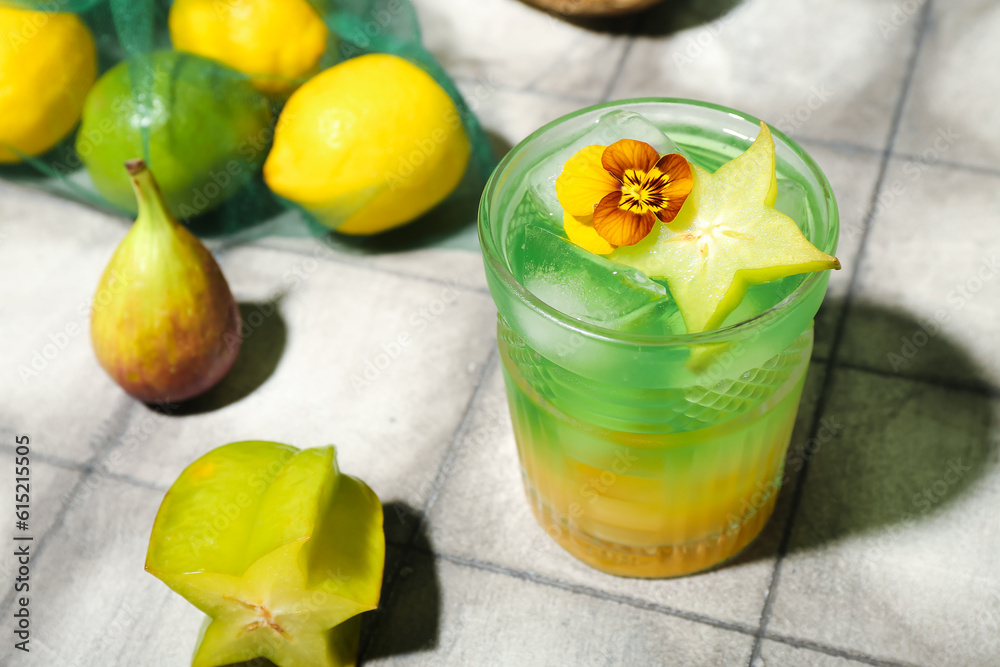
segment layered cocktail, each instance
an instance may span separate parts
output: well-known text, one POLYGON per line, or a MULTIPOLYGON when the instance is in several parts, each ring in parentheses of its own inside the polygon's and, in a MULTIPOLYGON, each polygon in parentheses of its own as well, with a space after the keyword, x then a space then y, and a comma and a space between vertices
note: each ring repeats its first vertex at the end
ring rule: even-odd
POLYGON ((830 186, 815 162, 791 140, 749 116, 725 108, 683 100, 643 99, 594 106, 548 124, 513 149, 493 174, 480 206, 480 236, 490 289, 498 309, 498 342, 527 495, 541 526, 574 556, 604 571, 629 576, 656 577, 683 575, 708 568, 734 555, 758 534, 773 509, 812 347, 812 322, 825 293, 838 235, 837 208, 830 186))

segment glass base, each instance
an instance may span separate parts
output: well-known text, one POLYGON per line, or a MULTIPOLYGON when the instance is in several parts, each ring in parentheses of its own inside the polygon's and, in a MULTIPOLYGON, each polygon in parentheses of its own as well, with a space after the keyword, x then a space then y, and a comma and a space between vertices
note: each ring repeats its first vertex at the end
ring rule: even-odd
POLYGON ((592 411, 588 422, 569 415, 551 402, 566 385, 554 383, 551 371, 545 378, 544 360, 510 344, 501 327, 501 354, 524 485, 536 518, 553 539, 581 561, 610 574, 646 578, 680 576, 709 569, 736 555, 758 535, 772 513, 782 483, 785 454, 791 437, 812 345, 812 328, 761 367, 707 388, 694 386, 668 392, 672 401, 651 401, 654 415, 685 425, 692 415, 706 423, 705 427, 664 433, 646 433, 646 422, 633 422, 631 431, 611 429, 594 423, 612 411, 633 415, 638 400, 651 396, 662 399, 664 394, 650 390, 623 397, 611 386, 597 392, 589 407, 607 406, 603 412, 592 411), (740 415, 727 419, 734 406, 745 408, 740 415))
POLYGON ((732 531, 699 541, 681 544, 639 548, 607 541, 581 531, 578 527, 567 525, 560 521, 557 514, 541 500, 540 496, 525 479, 525 486, 528 500, 537 521, 553 540, 577 559, 594 568, 612 575, 640 578, 667 578, 684 576, 711 569, 734 557, 751 543, 760 533, 772 514, 778 494, 774 493, 767 498, 754 514, 732 531))

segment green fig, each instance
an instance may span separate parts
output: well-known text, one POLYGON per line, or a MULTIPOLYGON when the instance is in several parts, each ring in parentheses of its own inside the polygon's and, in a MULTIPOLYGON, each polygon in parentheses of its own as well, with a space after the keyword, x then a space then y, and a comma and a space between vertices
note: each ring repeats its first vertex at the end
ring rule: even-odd
POLYGON ((129 395, 148 403, 170 403, 186 400, 207 391, 226 375, 238 355, 241 340, 239 311, 226 280, 208 249, 170 214, 152 174, 141 159, 125 163, 138 203, 138 218, 117 249, 103 275, 94 298, 91 321, 91 339, 97 358, 104 369, 129 395))
POLYGON ((246 441, 218 447, 186 468, 165 495, 154 523, 144 568, 209 616, 193 658, 193 667, 218 667, 265 657, 279 667, 343 667, 355 664, 360 626, 356 615, 378 607, 385 554, 381 501, 364 482, 339 472, 334 447, 301 450, 278 442, 246 441))

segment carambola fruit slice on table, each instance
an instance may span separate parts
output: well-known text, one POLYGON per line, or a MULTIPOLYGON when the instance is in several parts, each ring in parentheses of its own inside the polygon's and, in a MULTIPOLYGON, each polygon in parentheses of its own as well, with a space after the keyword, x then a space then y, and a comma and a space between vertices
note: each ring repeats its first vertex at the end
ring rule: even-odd
POLYGON ((773 208, 777 193, 774 144, 768 126, 761 122, 761 129, 756 139, 747 151, 723 165, 713 174, 692 163, 694 186, 676 218, 668 224, 658 222, 647 236, 635 245, 618 247, 608 258, 641 271, 651 278, 665 278, 690 333, 716 329, 742 301, 750 285, 768 282, 795 274, 841 268, 838 260, 813 246, 791 218, 773 208))
POLYGON ((280 443, 249 441, 226 445, 208 453, 185 469, 165 496, 154 523, 145 568, 209 616, 193 660, 193 667, 217 667, 264 657, 280 667, 339 667, 355 664, 360 625, 354 617, 378 606, 385 554, 381 503, 364 482, 339 472, 333 447, 300 450, 280 443))

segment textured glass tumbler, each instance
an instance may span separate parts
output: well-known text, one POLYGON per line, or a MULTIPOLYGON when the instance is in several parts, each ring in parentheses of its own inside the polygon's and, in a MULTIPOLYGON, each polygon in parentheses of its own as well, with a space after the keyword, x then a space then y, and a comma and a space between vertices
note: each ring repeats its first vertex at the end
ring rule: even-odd
MULTIPOLYGON (((577 558, 607 573, 640 577, 673 577, 709 568, 735 555, 757 536, 771 514, 781 483, 785 458, 812 349, 814 317, 826 291, 829 272, 795 277, 790 296, 751 320, 709 332, 669 336, 622 333, 580 321, 549 306, 527 290, 514 275, 522 245, 511 241, 513 229, 525 222, 518 214, 530 170, 574 141, 608 111, 622 110, 638 112, 666 133, 697 162, 711 170, 746 150, 759 130, 759 120, 729 109, 685 99, 638 99, 593 106, 547 124, 511 150, 492 175, 480 205, 479 230, 489 288, 498 309, 498 342, 526 492, 538 521, 553 538, 577 558)), ((805 207, 798 222, 812 244, 834 255, 838 238, 838 213, 831 187, 815 162, 792 140, 774 131, 779 187, 793 181, 804 191, 805 207)))

